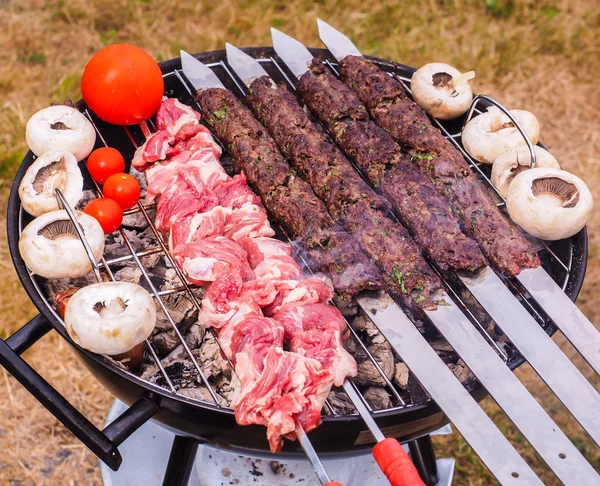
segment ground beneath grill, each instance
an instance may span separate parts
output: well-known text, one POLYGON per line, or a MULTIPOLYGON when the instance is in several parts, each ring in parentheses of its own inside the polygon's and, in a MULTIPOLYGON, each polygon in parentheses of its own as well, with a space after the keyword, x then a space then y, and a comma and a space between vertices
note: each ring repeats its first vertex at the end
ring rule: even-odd
MULTIPOLYGON (((541 121, 543 137, 564 168, 583 176, 600 202, 600 138, 597 133, 600 122, 598 80, 600 38, 594 34, 598 19, 592 2, 559 0, 541 6, 514 2, 478 2, 461 2, 460 7, 451 2, 412 2, 399 8, 396 1, 388 0, 367 5, 357 0, 316 5, 298 0, 276 3, 264 0, 244 2, 235 12, 235 3, 204 4, 183 0, 174 6, 169 2, 120 2, 109 10, 101 0, 72 0, 67 4, 37 0, 13 2, 0 2, 0 45, 3 53, 0 85, 3 95, 0 107, 0 214, 5 215, 8 187, 25 152, 24 128, 28 117, 51 100, 78 99, 79 79, 85 63, 93 51, 116 41, 136 43, 160 60, 177 56, 181 46, 192 52, 222 49, 225 39, 240 46, 269 44, 268 26, 278 27, 309 45, 319 46, 314 20, 317 15, 334 22, 354 38, 366 53, 415 65, 439 59, 476 72, 475 90, 495 96, 509 107, 521 107, 533 111, 541 121)), ((78 485, 101 484, 97 460, 16 382, 0 372, 0 485, 78 485)), ((101 425, 112 401, 110 394, 88 374, 65 342, 54 334, 47 336, 24 356, 43 376, 96 425, 101 425), (59 355, 60 366, 45 366, 59 355)), ((0 335, 5 337, 36 314, 10 263, 3 219, 0 226, 0 335)), ((530 369, 524 366, 517 374, 599 471, 600 453, 530 369)), ((600 324, 600 255, 600 211, 595 211, 590 220, 590 255, 588 270, 579 305, 590 319, 600 324)), ((456 484, 485 485, 495 483, 458 434, 434 441, 443 455, 457 457, 456 484)), ((540 472, 544 467, 518 433, 489 399, 484 407, 540 472)), ((548 472, 540 477, 548 485, 559 484, 548 472)))

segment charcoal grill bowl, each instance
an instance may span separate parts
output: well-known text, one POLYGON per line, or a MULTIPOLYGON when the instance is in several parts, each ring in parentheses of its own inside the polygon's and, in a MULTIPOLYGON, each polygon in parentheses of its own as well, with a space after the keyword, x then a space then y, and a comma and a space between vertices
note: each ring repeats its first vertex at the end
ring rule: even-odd
MULTIPOLYGON (((118 367, 104 357, 87 351, 73 342, 41 293, 41 279, 30 275, 18 251, 19 223, 27 224, 30 217, 22 210, 18 193, 18 187, 27 169, 35 159, 30 151, 18 169, 8 200, 7 227, 9 248, 14 265, 21 282, 32 302, 58 333, 72 346, 83 363, 98 380, 117 398, 130 405, 143 396, 151 400, 161 409, 152 419, 171 429, 178 435, 190 437, 204 443, 245 454, 270 457, 264 426, 237 426, 232 411, 177 395, 162 387, 149 383, 118 367)), ((324 417, 322 426, 310 433, 311 442, 320 455, 333 456, 360 453, 372 446, 367 443, 354 444, 366 427, 359 416, 324 417)), ((393 434, 402 441, 422 436, 449 422, 434 402, 429 401, 392 411, 376 413, 376 421, 381 428, 393 427, 393 434)), ((575 301, 582 287, 587 263, 587 233, 585 228, 571 238, 553 243, 552 248, 557 255, 571 264, 571 270, 566 281, 560 281, 569 297, 575 301)), ((414 69, 403 65, 375 58, 370 58, 386 70, 395 70, 399 75, 410 77, 414 69)), ((190 101, 189 95, 182 86, 166 81, 166 95, 190 101)), ((203 63, 214 63, 226 60, 225 50, 220 50, 196 55, 203 63)), ((541 255, 545 268, 556 279, 562 268, 547 252, 541 255)), ((271 47, 256 47, 245 50, 255 58, 278 58, 271 47)), ((296 456, 304 453, 296 442, 287 441, 279 457, 296 456)), ((173 59, 159 64, 165 75, 181 68, 181 59, 173 59)), ((469 392, 479 401, 488 394, 476 383, 469 392)), ((311 49, 314 55, 322 59, 333 60, 325 49, 311 49)), ((518 354, 509 360, 509 367, 513 370, 525 361, 518 354)), ((557 330, 551 323, 544 327, 550 335, 557 330)), ((102 125, 107 129, 111 129, 110 125, 102 125)), ((460 119, 455 125, 460 127, 460 119)))

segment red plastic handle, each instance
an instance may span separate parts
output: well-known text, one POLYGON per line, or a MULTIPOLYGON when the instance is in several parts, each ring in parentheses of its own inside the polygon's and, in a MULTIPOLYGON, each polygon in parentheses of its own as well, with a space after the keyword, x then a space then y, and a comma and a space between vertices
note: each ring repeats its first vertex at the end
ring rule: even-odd
POLYGON ((343 486, 342 484, 336 481, 332 481, 322 485, 325 486, 343 486))
POLYGON ((420 477, 418 472, 408 456, 398 441, 392 438, 387 438, 375 445, 373 452, 373 456, 392 486, 426 486, 420 477))

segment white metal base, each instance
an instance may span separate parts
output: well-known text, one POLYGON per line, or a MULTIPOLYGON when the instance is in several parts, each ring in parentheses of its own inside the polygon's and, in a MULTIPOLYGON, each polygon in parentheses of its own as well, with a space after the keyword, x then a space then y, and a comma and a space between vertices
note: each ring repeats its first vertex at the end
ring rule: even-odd
MULTIPOLYGON (((263 486, 317 485, 318 481, 308 460, 278 462, 279 469, 276 473, 271 461, 235 454, 201 444, 198 451, 188 486, 221 486, 238 485, 242 486, 255 484, 263 486)), ((116 473, 102 463, 101 469, 104 486, 161 486, 174 437, 173 433, 156 422, 149 421, 119 447, 124 463, 116 473)), ((384 486, 389 484, 369 454, 349 459, 324 459, 323 463, 331 479, 340 482, 345 486, 384 486)), ((437 463, 440 480, 437 486, 451 486, 455 463, 455 459, 438 459, 437 463)), ((127 406, 116 399, 107 416, 106 426, 127 409, 127 406)), ((437 434, 451 434, 451 428, 447 426, 439 430, 437 434)))

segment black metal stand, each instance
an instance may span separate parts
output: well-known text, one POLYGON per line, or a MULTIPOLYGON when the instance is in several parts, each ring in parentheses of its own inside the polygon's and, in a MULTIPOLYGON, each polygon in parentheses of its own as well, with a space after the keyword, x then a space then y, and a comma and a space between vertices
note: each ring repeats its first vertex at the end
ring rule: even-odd
POLYGON ((172 447, 163 483, 163 486, 186 486, 190 477, 197 451, 199 444, 197 440, 191 438, 176 435, 172 447))
POLYGON ((422 480, 428 486, 433 486, 438 483, 439 479, 437 469, 435 454, 430 436, 428 435, 409 442, 408 444, 412 461, 417 469, 422 480))

